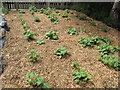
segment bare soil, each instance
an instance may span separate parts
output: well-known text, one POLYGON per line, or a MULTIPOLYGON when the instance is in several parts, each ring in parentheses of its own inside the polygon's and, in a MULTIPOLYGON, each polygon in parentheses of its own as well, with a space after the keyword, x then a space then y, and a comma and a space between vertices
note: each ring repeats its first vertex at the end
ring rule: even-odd
MULTIPOLYGON (((87 20, 83 21, 76 18, 75 15, 79 12, 74 11, 73 10, 74 14, 68 14, 71 18, 71 20, 66 20, 60 16, 58 16, 60 23, 60 24, 55 25, 54 23, 49 20, 48 16, 37 12, 34 16, 39 16, 41 22, 34 22, 34 18, 26 9, 26 13, 22 15, 23 19, 25 19, 27 24, 27 26, 29 26, 31 31, 35 34, 35 38, 36 40, 29 42, 25 39, 23 33, 22 26, 18 18, 18 15, 21 15, 16 11, 10 11, 9 15, 4 15, 7 21, 10 28, 10 32, 7 33, 6 38, 7 39, 5 45, 3 49, 4 59, 4 61, 7 65, 4 72, 1 76, 3 83, 3 88, 27 88, 32 86, 28 85, 26 78, 25 80, 25 75, 31 72, 34 72, 40 75, 45 77, 45 81, 49 83, 51 88, 118 88, 118 72, 113 69, 108 67, 98 60, 99 55, 101 54, 97 51, 96 47, 92 48, 84 48, 79 45, 78 40, 81 36, 87 38, 93 36, 105 36, 109 38, 113 41, 111 45, 118 46, 119 36, 120 32, 115 29, 106 26, 106 25, 99 21, 94 20, 88 17, 87 16, 87 20), (70 67, 71 60, 72 61, 77 61, 80 67, 85 69, 87 73, 88 73, 92 75, 92 80, 91 78, 88 82, 84 82, 79 85, 72 81, 72 74, 73 70, 70 67), (58 40, 48 40, 44 39, 46 44, 38 45, 35 42, 39 39, 44 38, 45 33, 52 30, 56 31, 59 38, 58 40), (66 47, 67 51, 71 51, 67 57, 65 58, 60 59, 53 53, 55 49, 60 47, 66 47), (32 49, 34 49, 37 53, 41 55, 39 62, 35 63, 30 62, 27 56, 25 55, 32 49), (74 35, 70 36, 67 32, 69 28, 76 28, 80 32, 80 28, 83 28, 87 29, 87 33, 78 32, 80 33, 78 34, 80 35, 74 35), (102 31, 97 29, 97 26, 102 27, 106 27, 110 29, 107 33, 103 32, 102 31), (88 22, 93 21, 98 25, 96 26, 90 26, 88 22), (87 34, 92 32, 92 35, 87 34)), ((118 53, 114 54, 118 57, 118 53)), ((65 12, 61 10, 60 10, 60 12, 65 12)), ((83 15, 85 14, 81 13, 79 14, 83 15)))

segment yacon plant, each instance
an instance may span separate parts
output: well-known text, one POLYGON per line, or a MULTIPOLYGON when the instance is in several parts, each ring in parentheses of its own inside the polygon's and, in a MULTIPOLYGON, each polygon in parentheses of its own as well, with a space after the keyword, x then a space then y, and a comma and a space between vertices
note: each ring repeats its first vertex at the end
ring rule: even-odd
POLYGON ((73 35, 77 34, 75 35, 79 34, 78 33, 76 29, 75 28, 71 28, 68 30, 68 34, 73 35))
POLYGON ((27 55, 31 62, 37 62, 38 61, 38 57, 40 57, 40 55, 36 53, 35 52, 33 48, 28 54, 27 52, 27 55))
POLYGON ((44 76, 39 77, 39 75, 34 73, 35 72, 30 72, 32 73, 26 74, 26 78, 29 85, 33 86, 33 88, 50 88, 49 84, 48 83, 44 81, 44 76))
POLYGON ((46 39, 50 39, 57 40, 58 38, 58 36, 55 31, 50 31, 46 33, 45 36, 46 39))
POLYGON ((72 75, 73 79, 73 81, 77 82, 78 83, 82 83, 80 82, 86 81, 92 78, 93 77, 89 74, 85 72, 85 69, 81 69, 79 70, 73 71, 72 75))
POLYGON ((62 48, 57 48, 54 52, 54 54, 58 56, 60 58, 65 57, 68 53, 70 51, 64 50, 67 48, 64 47, 60 47, 62 48))

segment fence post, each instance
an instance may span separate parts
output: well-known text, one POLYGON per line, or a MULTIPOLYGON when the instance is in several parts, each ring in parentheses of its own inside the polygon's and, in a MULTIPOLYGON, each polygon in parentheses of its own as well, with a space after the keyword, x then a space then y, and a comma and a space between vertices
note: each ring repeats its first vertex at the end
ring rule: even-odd
POLYGON ((17 12, 19 7, 17 6, 19 6, 17 1, 16 3, 15 1, 15 10, 16 8, 17 12))

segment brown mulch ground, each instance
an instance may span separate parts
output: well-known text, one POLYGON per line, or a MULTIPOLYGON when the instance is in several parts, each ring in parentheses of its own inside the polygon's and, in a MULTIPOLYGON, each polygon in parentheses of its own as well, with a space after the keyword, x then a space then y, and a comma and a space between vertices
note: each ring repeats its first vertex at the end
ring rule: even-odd
MULTIPOLYGON (((22 26, 18 18, 19 13, 15 11, 12 11, 7 15, 5 17, 8 22, 8 26, 10 27, 10 31, 6 36, 7 40, 3 49, 4 57, 4 61, 7 65, 4 72, 1 77, 2 77, 3 83, 3 88, 20 88, 31 87, 27 84, 27 80, 25 79, 25 75, 31 72, 35 72, 41 76, 43 75, 45 77, 45 81, 49 83, 51 88, 81 88, 85 87, 90 88, 114 88, 118 87, 118 72, 113 69, 106 66, 101 62, 97 59, 100 55, 98 54, 100 54, 95 47, 93 48, 84 48, 80 46, 78 42, 77 42, 80 37, 85 37, 85 38, 93 36, 106 36, 112 40, 112 45, 118 46, 118 41, 119 39, 118 34, 120 34, 118 31, 112 28, 108 27, 111 29, 106 33, 101 31, 96 28, 98 27, 90 26, 89 23, 92 19, 88 17, 88 21, 83 21, 76 18, 75 15, 79 12, 74 11, 74 14, 69 14, 70 18, 72 19, 68 21, 59 16, 58 16, 60 20, 60 24, 55 25, 49 20, 48 16, 39 13, 35 13, 35 16, 39 16, 41 22, 34 22, 33 18, 34 18, 30 13, 29 15, 29 11, 25 11, 27 13, 22 15, 23 19, 25 19, 27 24, 30 28, 30 29, 35 35, 36 40, 34 41, 28 42, 24 37, 23 33, 22 26), (85 69, 87 73, 91 73, 92 77, 93 78, 86 83, 82 83, 78 86, 72 79, 72 71, 73 71, 70 67, 71 60, 72 61, 77 61, 80 67, 85 69), (39 39, 44 38, 45 33, 52 30, 56 31, 60 39, 56 40, 45 40, 46 44, 38 45, 34 42, 39 39), (53 52, 59 47, 66 47, 67 50, 71 51, 69 56, 65 58, 59 59, 53 52), (37 53, 41 55, 40 62, 36 63, 29 62, 29 60, 26 55, 31 49, 34 49, 37 53), (75 28, 79 31, 81 27, 87 29, 87 33, 83 33, 79 32, 79 34, 80 35, 76 35, 70 36, 67 32, 69 28, 75 28), (87 34, 92 32, 92 35, 87 34)), ((107 26, 101 22, 99 21, 93 20, 96 24, 100 27, 107 27, 107 26)), ((62 12, 64 11, 59 11, 62 12)))

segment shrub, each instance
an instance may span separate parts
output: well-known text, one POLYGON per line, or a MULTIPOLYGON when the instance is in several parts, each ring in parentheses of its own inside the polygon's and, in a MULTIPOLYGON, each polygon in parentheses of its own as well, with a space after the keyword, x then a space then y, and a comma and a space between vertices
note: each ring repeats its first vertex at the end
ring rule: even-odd
POLYGON ((38 16, 37 16, 35 17, 34 18, 35 23, 36 22, 40 22, 40 20, 38 16))
POLYGON ((26 12, 24 10, 20 9, 18 10, 20 14, 24 14, 26 12))
POLYGON ((55 55, 59 56, 59 58, 65 57, 68 53, 70 51, 64 50, 67 48, 64 47, 60 47, 62 48, 57 48, 54 52, 55 55))
POLYGON ((46 44, 44 43, 46 42, 41 39, 39 39, 36 43, 40 45, 42 44, 46 44))
POLYGON ((31 62, 37 62, 38 61, 38 57, 40 57, 40 55, 36 53, 35 52, 33 49, 28 53, 27 54, 27 55, 31 62))
POLYGON ((74 28, 70 28, 68 31, 69 34, 72 35, 78 34, 77 30, 74 28))
POLYGON ((39 75, 34 73, 35 72, 30 72, 32 73, 26 74, 26 78, 28 82, 28 84, 32 85, 34 88, 50 88, 49 84, 48 83, 44 81, 44 76, 39 77, 39 75))
POLYGON ((73 81, 77 82, 78 83, 82 83, 80 82, 86 81, 92 78, 91 75, 85 72, 85 69, 81 69, 80 71, 77 70, 72 73, 73 81))
POLYGON ((55 31, 50 31, 46 33, 45 36, 46 39, 50 39, 57 40, 58 38, 58 37, 55 31))
POLYGON ((29 41, 34 40, 34 35, 31 31, 30 33, 30 30, 28 30, 25 32, 24 33, 25 38, 29 41))
POLYGON ((79 66, 76 61, 72 61, 71 65, 70 66, 73 70, 74 68, 77 69, 79 68, 79 66))
POLYGON ((119 71, 120 69, 120 60, 114 57, 116 56, 113 55, 104 55, 104 56, 97 58, 104 63, 106 65, 115 69, 119 71))
POLYGON ((8 14, 10 10, 8 8, 4 7, 2 9, 2 13, 6 15, 7 14, 8 14))

